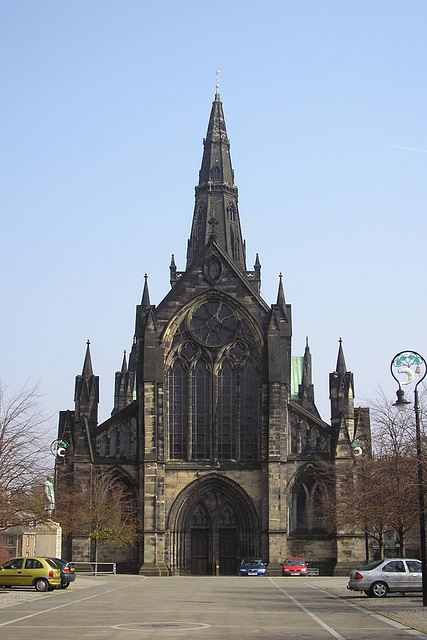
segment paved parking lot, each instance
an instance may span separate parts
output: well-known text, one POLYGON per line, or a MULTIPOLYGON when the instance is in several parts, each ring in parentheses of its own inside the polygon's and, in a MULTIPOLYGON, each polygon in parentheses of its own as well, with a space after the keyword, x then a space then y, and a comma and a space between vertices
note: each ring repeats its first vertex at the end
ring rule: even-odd
POLYGON ((108 640, 144 640, 148 638, 180 638, 202 640, 262 638, 268 640, 283 638, 318 640, 334 638, 338 640, 400 640, 416 637, 427 639, 427 635, 414 631, 414 627, 427 632, 427 614, 423 611, 421 593, 408 596, 392 595, 380 601, 346 590, 347 578, 281 578, 193 577, 149 578, 138 576, 78 576, 76 582, 68 589, 42 594, 29 590, 0 590, 0 637, 15 640, 29 636, 34 640, 74 640, 84 638, 108 640))

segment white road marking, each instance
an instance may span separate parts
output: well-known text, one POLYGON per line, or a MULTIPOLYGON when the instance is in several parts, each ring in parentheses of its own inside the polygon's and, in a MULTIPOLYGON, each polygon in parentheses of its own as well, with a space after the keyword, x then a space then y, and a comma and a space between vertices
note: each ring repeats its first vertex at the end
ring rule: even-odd
POLYGON ((312 584, 308 583, 308 586, 329 596, 329 597, 337 599, 342 601, 349 606, 354 608, 377 619, 409 634, 422 640, 427 640, 427 635, 421 632, 406 626, 398 622, 385 617, 385 616, 369 610, 353 603, 348 602, 344 600, 338 596, 320 588, 312 584))
POLYGON ((277 589, 281 591, 297 606, 329 633, 337 640, 346 640, 346 639, 324 622, 316 615, 299 602, 284 589, 280 586, 271 578, 269 578, 272 583, 277 589))
MULTIPOLYGON (((9 622, 0 623, 0 627, 4 627, 31 618, 48 613, 69 606, 91 599, 125 588, 129 587, 129 584, 123 586, 115 588, 76 600, 70 601, 63 604, 52 607, 18 618, 8 621, 9 622)), ((148 578, 145 577, 141 579, 141 583, 148 578)))

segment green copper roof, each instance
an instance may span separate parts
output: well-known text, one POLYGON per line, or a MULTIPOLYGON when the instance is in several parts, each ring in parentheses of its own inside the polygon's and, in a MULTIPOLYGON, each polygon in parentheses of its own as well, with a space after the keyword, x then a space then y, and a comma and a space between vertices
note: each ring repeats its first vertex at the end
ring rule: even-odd
POLYGON ((301 356, 291 356, 291 398, 294 399, 298 396, 299 385, 301 384, 302 380, 303 370, 303 366, 304 358, 301 356))

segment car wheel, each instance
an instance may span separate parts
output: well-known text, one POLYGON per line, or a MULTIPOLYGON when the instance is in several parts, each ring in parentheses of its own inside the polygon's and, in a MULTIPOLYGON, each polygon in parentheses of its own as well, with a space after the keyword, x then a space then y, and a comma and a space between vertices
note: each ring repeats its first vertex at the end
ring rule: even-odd
POLYGON ((43 579, 37 579, 34 584, 36 591, 41 592, 45 592, 49 590, 49 584, 47 580, 43 579))
POLYGON ((371 596, 380 598, 386 596, 388 592, 388 587, 386 583, 382 582, 375 582, 371 587, 369 591, 371 595, 371 596))
POLYGON ((70 584, 69 582, 64 582, 66 583, 61 583, 61 584, 60 588, 63 589, 64 589, 68 588, 70 584))

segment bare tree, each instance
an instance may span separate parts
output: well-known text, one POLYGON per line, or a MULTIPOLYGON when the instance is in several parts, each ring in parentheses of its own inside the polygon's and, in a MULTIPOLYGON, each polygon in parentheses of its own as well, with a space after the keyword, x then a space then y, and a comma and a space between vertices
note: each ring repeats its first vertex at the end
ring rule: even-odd
POLYGON ((351 460, 343 461, 339 464, 319 462, 323 477, 335 478, 336 491, 327 493, 324 505, 324 512, 332 524, 332 515, 335 516, 337 530, 350 528, 364 533, 366 542, 366 561, 369 560, 369 540, 373 540, 377 543, 380 556, 383 557, 386 531, 393 530, 399 540, 400 554, 404 557, 407 532, 417 529, 418 523, 417 491, 418 489, 414 415, 410 410, 402 413, 397 411, 383 392, 379 390, 374 401, 369 402, 372 428, 372 452, 369 443, 364 448, 363 454, 351 460))
POLYGON ((91 469, 91 473, 87 483, 76 487, 67 486, 65 473, 59 485, 63 488, 58 492, 55 518, 62 524, 64 536, 72 535, 87 536, 94 542, 94 560, 98 561, 100 546, 104 544, 113 543, 119 547, 126 547, 135 543, 139 537, 140 524, 137 507, 132 493, 120 478, 116 477, 113 473, 102 468, 95 468, 91 469))
POLYGON ((407 533, 418 526, 417 490, 417 470, 414 415, 411 411, 399 412, 381 390, 378 390, 375 399, 369 403, 372 429, 372 451, 367 447, 362 455, 354 459, 353 463, 340 487, 340 499, 337 503, 337 525, 350 525, 364 532, 366 539, 366 560, 368 560, 368 538, 373 539, 377 544, 380 557, 384 554, 385 532, 393 530, 399 541, 400 553, 404 558, 407 533))
POLYGON ((48 458, 49 444, 47 418, 42 410, 37 386, 24 386, 19 392, 10 394, 7 387, 0 380, 0 529, 45 518, 43 492, 43 482, 49 471, 49 462, 48 458))
POLYGON ((409 409, 402 412, 397 410, 383 392, 379 389, 375 400, 371 404, 372 430, 373 436, 374 452, 379 470, 378 480, 382 486, 382 501, 387 510, 387 527, 395 532, 399 539, 400 553, 404 558, 406 533, 417 526, 419 516, 417 504, 418 485, 415 428, 414 412, 409 409))

